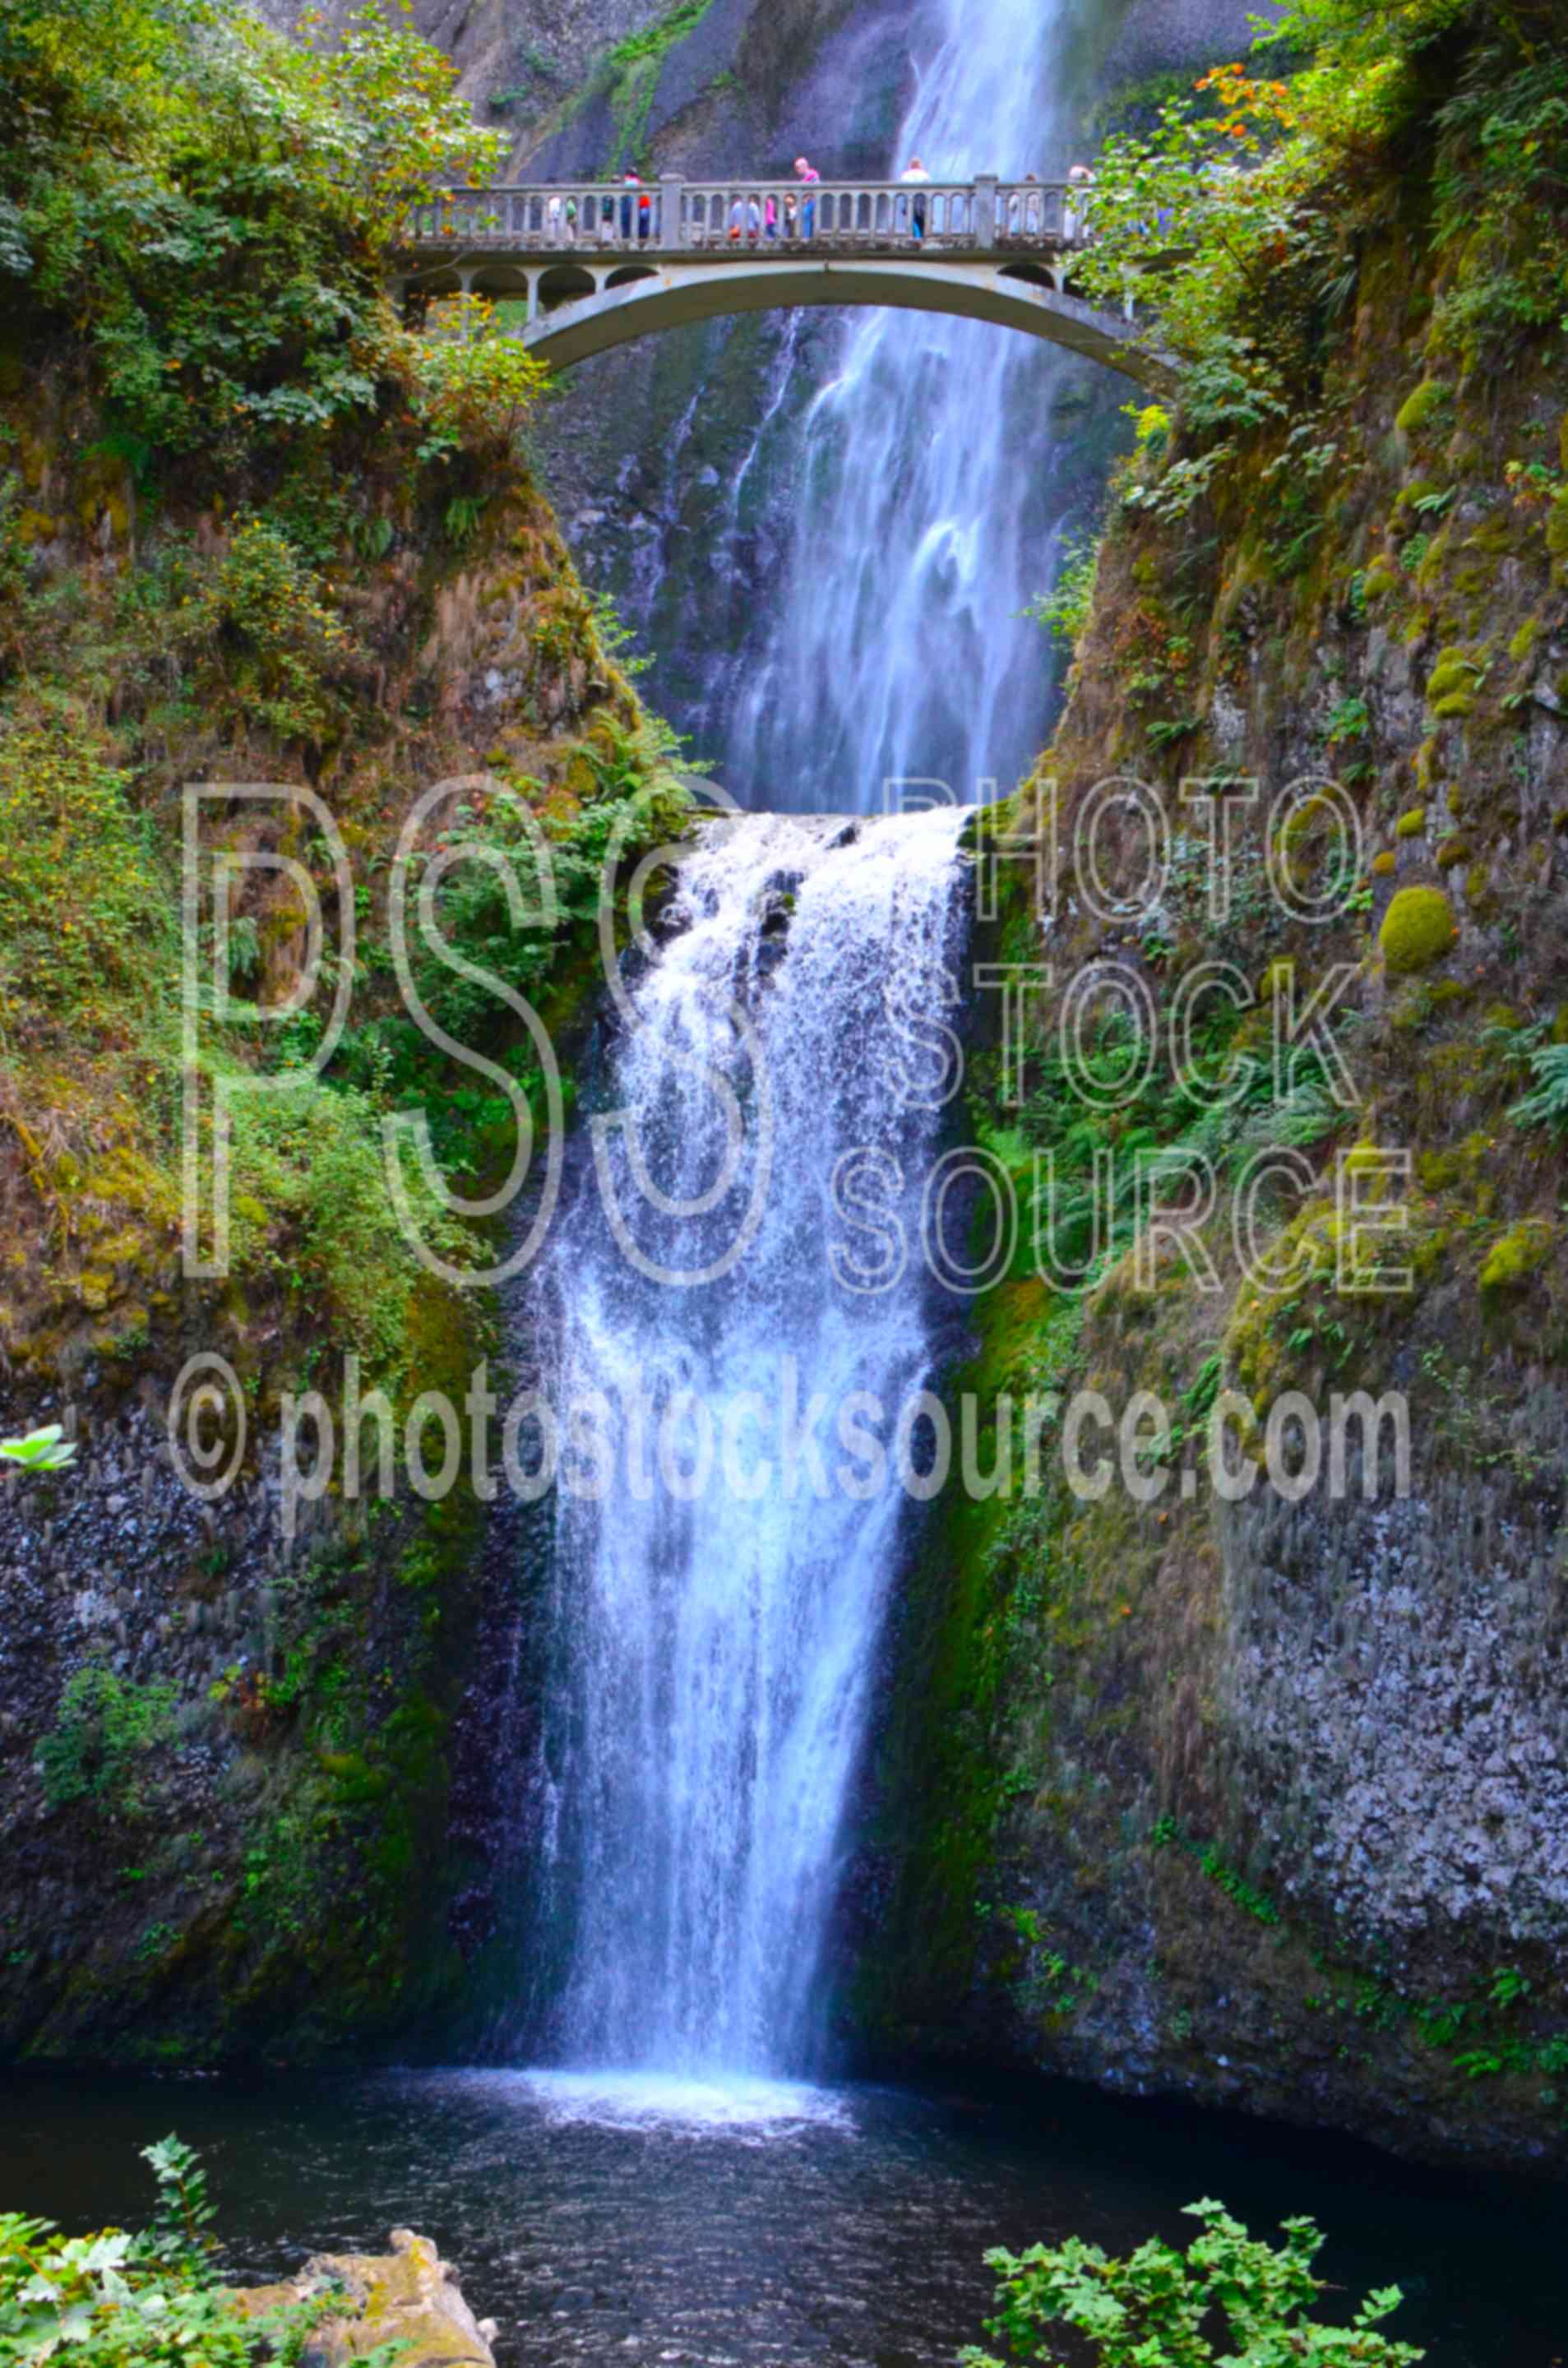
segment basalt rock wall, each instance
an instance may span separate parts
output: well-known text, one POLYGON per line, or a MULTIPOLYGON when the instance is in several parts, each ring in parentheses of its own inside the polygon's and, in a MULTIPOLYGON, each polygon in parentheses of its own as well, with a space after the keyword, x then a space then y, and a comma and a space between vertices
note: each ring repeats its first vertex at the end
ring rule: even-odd
POLYGON ((1056 1158, 1051 1220, 1085 1255, 1088 1154, 1166 1149, 1184 1173, 1210 1158, 1221 1190, 1191 1227, 1205 1254, 1131 1241, 1087 1292, 1040 1276, 1028 1254, 977 1308, 971 1357, 953 1388, 1097 1394, 1072 1465, 1089 1479, 1141 1391, 1161 1408, 1107 1488, 1067 1486, 1065 1444, 1028 1509, 949 1509, 909 1591, 863 1887, 885 1910, 864 1959, 853 2027, 902 2060, 966 2054, 1365 2131, 1404 2152, 1564 2159, 1568 1551, 1561 1464, 1568 1292, 1561 1133, 1523 1108, 1540 1046, 1562 1039, 1568 706, 1561 377, 1547 338, 1518 337, 1505 377, 1452 333, 1481 251, 1433 248, 1419 173, 1380 199, 1323 381, 1301 397, 1334 449, 1318 490, 1281 496, 1280 429, 1244 436, 1204 499, 1154 517, 1141 495, 1170 462, 1157 427, 1119 487, 1062 728, 1010 821, 1040 838, 1048 940, 1020 883, 983 952, 1052 965, 1032 1010, 1022 1092, 982 1047, 971 1074, 981 1135, 1028 1200, 1031 1151, 1056 1158), (1176 1093, 1164 1050, 1182 985, 1200 963, 1226 963, 1239 1004, 1220 1038, 1268 1066, 1288 964, 1301 1007, 1329 985, 1345 1092, 1293 1067, 1219 1113, 1176 1093), (1093 963, 1154 1024, 1149 1084, 1097 1113, 1062 1086, 1057 1031, 1071 983, 1093 963), (1175 851, 1158 894, 1136 893, 1148 841, 1124 808, 1098 842, 1129 902, 1096 917, 1071 865, 1072 829, 1112 776, 1144 782, 1175 851), (1273 1410, 1287 1483, 1224 1500, 1206 1476, 1206 1424, 1223 1390, 1245 1399, 1234 1443, 1260 1458, 1273 1410), (1183 780, 1235 784, 1230 904, 1217 914, 1183 780), (1256 1255, 1244 1265, 1233 1220, 1240 1157, 1267 1152, 1300 1179, 1255 1209, 1256 1255), (1348 1207, 1387 1152, 1395 1232, 1356 1245, 1348 1207), (1318 919, 1293 918, 1270 885, 1283 849, 1319 890, 1318 919), (1385 1406, 1375 1482, 1360 1420, 1347 1421, 1335 1483, 1333 1405, 1385 1406))

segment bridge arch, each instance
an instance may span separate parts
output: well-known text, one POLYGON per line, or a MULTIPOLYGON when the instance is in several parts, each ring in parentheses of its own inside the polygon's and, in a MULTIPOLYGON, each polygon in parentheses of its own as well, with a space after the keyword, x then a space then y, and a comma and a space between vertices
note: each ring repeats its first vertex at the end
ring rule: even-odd
POLYGON ((629 268, 608 276, 594 292, 539 312, 523 332, 525 345, 557 371, 639 338, 692 323, 773 309, 881 306, 987 321, 1079 352, 1143 384, 1163 383, 1165 369, 1134 339, 1130 324, 1108 316, 1054 286, 1047 274, 949 265, 881 265, 870 260, 857 264, 758 263, 753 267, 691 264, 675 269, 629 268))

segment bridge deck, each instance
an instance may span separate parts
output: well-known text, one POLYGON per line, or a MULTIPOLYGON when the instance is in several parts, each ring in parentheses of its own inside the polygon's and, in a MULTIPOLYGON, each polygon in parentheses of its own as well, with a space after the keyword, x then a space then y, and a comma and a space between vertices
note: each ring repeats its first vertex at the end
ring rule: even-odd
POLYGON ((1003 183, 986 176, 966 183, 739 181, 699 183, 667 175, 655 184, 521 185, 449 193, 412 211, 406 245, 422 263, 460 248, 522 256, 621 252, 660 260, 700 253, 710 259, 773 251, 867 255, 935 252, 968 257, 1029 255, 1055 257, 1086 244, 1071 183, 1003 183))

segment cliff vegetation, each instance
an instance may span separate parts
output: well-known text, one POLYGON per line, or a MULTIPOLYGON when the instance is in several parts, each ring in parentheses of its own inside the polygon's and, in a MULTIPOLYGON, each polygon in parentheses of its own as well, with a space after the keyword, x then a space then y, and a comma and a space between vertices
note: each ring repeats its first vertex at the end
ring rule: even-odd
POLYGON ((1032 1501, 962 1507, 929 1546, 911 1619, 913 1680, 883 1738, 881 1839, 896 1862, 890 1961, 871 1959, 860 2009, 890 2049, 1001 2051, 1106 2080, 1361 2128, 1409 2151, 1478 2149, 1561 2162, 1565 2142, 1563 1722, 1564 1106, 1568 450, 1562 361, 1568 325, 1568 57, 1556 11, 1429 0, 1376 12, 1313 0, 1285 25, 1293 72, 1253 58, 1108 141, 1098 176, 1097 289, 1137 287, 1181 376, 1178 400, 1143 409, 1095 559, 1057 603, 1079 635, 1066 716, 1036 776, 976 842, 1006 883, 994 951, 1052 971, 1029 996, 1023 1065, 983 1054, 971 1121, 1025 1212, 1012 1266, 977 1304, 973 1361, 954 1386, 1102 1395, 1110 1426, 1086 1433, 1088 1467, 1131 1418, 1134 1486, 1074 1492, 1057 1475, 1032 1501), (1362 1495, 1375 1440, 1353 1432, 1339 1487, 1310 1463, 1301 1414, 1359 1392, 1409 1407, 1411 1489, 1362 1495), (1233 1443, 1257 1456, 1268 1424, 1292 1485, 1221 1502, 1201 1471, 1210 1416, 1231 1390, 1258 1411, 1233 1443), (1108 901, 1082 894, 1083 834, 1092 822, 1108 901), (1210 831, 1230 846, 1226 904, 1210 901, 1210 831))
POLYGON ((596 888, 606 847, 657 841, 686 810, 670 737, 642 707, 528 471, 522 437, 546 397, 535 364, 476 317, 464 336, 408 332, 386 298, 387 256, 410 193, 496 166, 440 53, 372 10, 318 45, 199 0, 19 0, 0 24, 6 126, 0 187, 0 1429, 70 1411, 80 1456, 70 1473, 14 1474, 0 1503, 4 1898, 0 2032, 10 2048, 153 2055, 359 2043, 448 1995, 489 1928, 480 1908, 448 1914, 471 1869, 433 1848, 450 1825, 451 1731, 487 1600, 468 1483, 432 1506, 405 1483, 402 1419, 417 1390, 463 1391, 494 1330, 489 1295, 460 1287, 496 1246, 463 1208, 505 1175, 550 1097, 519 997, 560 1023, 594 979, 596 888), (384 1392, 396 1470, 388 1499, 350 1508, 324 1495, 284 1553, 276 1469, 282 1398, 308 1382, 339 1399, 351 1359, 362 1393, 384 1392), (210 1443, 238 1472, 222 1501, 198 1502, 177 1482, 161 1416, 172 1379, 193 1349, 222 1356, 238 1387, 210 1443), (187 1140, 210 1212, 216 1097, 232 1102, 227 1267, 204 1280, 182 1256, 187 1140), (418 1021, 393 953, 398 848, 412 892, 437 861, 436 931, 408 928, 418 1021), (393 1112, 423 1123, 429 1157, 403 1157, 401 1216, 382 1149, 393 1112), (181 930, 191 860, 198 928, 181 930), (408 837, 415 800, 445 784, 408 837))

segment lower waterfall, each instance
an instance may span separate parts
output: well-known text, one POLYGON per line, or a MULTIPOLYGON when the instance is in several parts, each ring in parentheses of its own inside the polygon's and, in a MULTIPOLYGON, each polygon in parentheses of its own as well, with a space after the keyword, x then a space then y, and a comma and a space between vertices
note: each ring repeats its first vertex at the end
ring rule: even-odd
POLYGON ((585 1421, 613 1448, 590 1485, 557 1489, 551 1607, 552 1662, 540 1779, 551 1804, 550 1913, 566 1966, 549 2043, 561 2064, 699 2075, 809 2070, 822 2041, 824 1957, 907 1490, 895 1475, 898 1415, 931 1374, 934 1312, 917 1232, 946 1084, 938 1017, 955 1000, 968 912, 960 812, 948 808, 896 818, 746 816, 710 825, 680 865, 655 958, 626 981, 603 1110, 538 1277, 550 1395, 567 1457, 585 1421), (883 1442, 883 1483, 876 1485, 869 1435, 883 1442), (875 1218, 835 1216, 839 1208, 874 1201, 875 1218), (907 1242, 901 1269, 891 1248, 896 1222, 907 1242))

